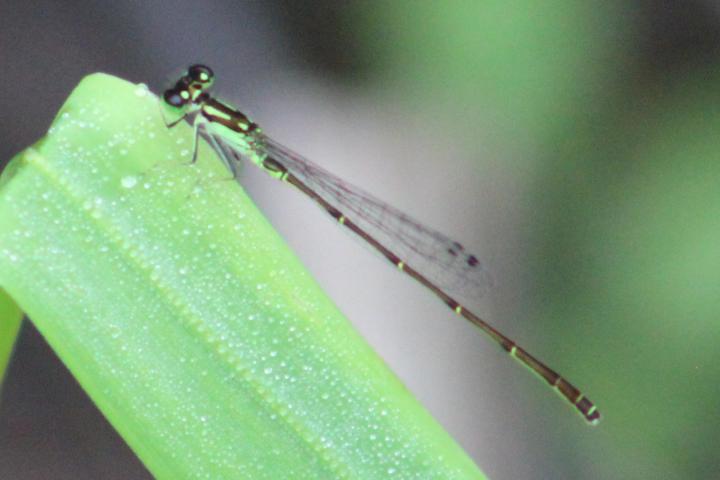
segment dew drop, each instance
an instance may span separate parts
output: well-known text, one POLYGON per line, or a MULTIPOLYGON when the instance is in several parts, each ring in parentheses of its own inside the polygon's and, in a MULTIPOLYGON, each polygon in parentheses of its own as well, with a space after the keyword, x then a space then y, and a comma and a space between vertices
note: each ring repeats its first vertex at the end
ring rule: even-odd
POLYGON ((134 91, 135 95, 142 97, 146 96, 148 92, 148 88, 146 84, 140 84, 137 85, 134 91))
POLYGON ((126 176, 121 179, 121 183, 122 187, 129 189, 132 188, 137 184, 138 180, 135 176, 126 176))

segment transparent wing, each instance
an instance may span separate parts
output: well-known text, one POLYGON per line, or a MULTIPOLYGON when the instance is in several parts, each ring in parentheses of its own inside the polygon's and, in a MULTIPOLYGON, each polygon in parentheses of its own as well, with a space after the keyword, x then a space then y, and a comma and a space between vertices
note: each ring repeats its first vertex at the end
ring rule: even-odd
MULTIPOLYGON (((479 259, 466 251, 460 243, 436 231, 424 226, 399 210, 381 201, 359 188, 346 182, 282 145, 267 137, 263 137, 263 142, 269 157, 279 162, 317 194, 390 250, 408 265, 415 269, 433 283, 448 293, 454 293, 467 298, 481 297, 494 283, 491 274, 479 259)), ((234 151, 232 145, 216 137, 224 149, 234 151)), ((236 160, 241 156, 235 150, 231 157, 236 160)))

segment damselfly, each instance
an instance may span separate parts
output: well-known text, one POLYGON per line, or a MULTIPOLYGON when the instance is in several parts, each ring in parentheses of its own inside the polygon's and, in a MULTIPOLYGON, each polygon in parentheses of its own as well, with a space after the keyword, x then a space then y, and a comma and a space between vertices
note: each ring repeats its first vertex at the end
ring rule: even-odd
POLYGON ((342 180, 266 136, 257 124, 253 122, 243 113, 211 96, 209 92, 214 80, 214 74, 209 67, 194 64, 163 96, 165 106, 177 114, 177 119, 167 126, 173 126, 184 119, 189 120, 195 129, 193 155, 195 160, 199 135, 207 140, 237 180, 239 163, 244 158, 254 163, 272 176, 295 187, 323 208, 339 223, 363 240, 401 271, 413 278, 441 299, 456 314, 462 316, 478 327, 511 356, 537 374, 569 401, 584 418, 593 425, 599 421, 601 415, 594 404, 571 383, 458 302, 453 297, 458 294, 480 295, 491 283, 487 270, 475 256, 466 252, 461 244, 436 231, 423 226, 403 213, 342 180))

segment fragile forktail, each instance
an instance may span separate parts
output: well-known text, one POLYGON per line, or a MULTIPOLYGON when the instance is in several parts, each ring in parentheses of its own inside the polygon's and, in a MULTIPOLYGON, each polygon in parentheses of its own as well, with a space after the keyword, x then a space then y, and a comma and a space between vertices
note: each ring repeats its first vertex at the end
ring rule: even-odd
POLYGON ((594 404, 576 387, 500 332, 460 304, 448 292, 476 295, 487 289, 491 283, 488 272, 475 256, 466 252, 461 244, 438 232, 425 227, 398 210, 347 183, 266 136, 257 124, 253 122, 243 113, 211 96, 209 91, 214 81, 212 69, 202 65, 193 65, 163 96, 164 104, 179 117, 167 126, 172 127, 184 119, 191 122, 195 130, 193 152, 193 162, 196 157, 198 137, 202 135, 210 144, 236 180, 238 176, 238 165, 244 157, 274 177, 295 187, 329 213, 335 220, 367 243, 401 271, 413 278, 441 299, 455 313, 462 316, 478 327, 511 356, 542 378, 555 389, 592 425, 600 420, 600 413, 594 404))

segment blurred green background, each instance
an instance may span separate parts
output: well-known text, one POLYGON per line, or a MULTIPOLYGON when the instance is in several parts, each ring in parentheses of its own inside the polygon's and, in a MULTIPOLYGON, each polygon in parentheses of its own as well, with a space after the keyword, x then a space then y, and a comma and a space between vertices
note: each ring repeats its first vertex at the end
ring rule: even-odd
MULTIPOLYGON (((0 98, 0 161, 4 161, 39 138, 71 89, 86 73, 105 71, 161 89, 164 80, 191 62, 204 62, 216 70, 220 95, 248 110, 275 138, 466 244, 489 264, 498 282, 493 292, 471 304, 488 320, 583 389, 605 415, 599 427, 590 428, 548 390, 422 290, 374 259, 302 198, 247 170, 247 188, 333 299, 409 387, 492 479, 718 479, 720 364, 720 137, 720 6, 714 1, 644 0, 586 3, 567 0, 397 1, 138 2, 26 2, 0 1, 0 51, 5 89, 0 98)), ((0 410, 0 478, 150 478, 27 323, 5 385, 0 410)))

